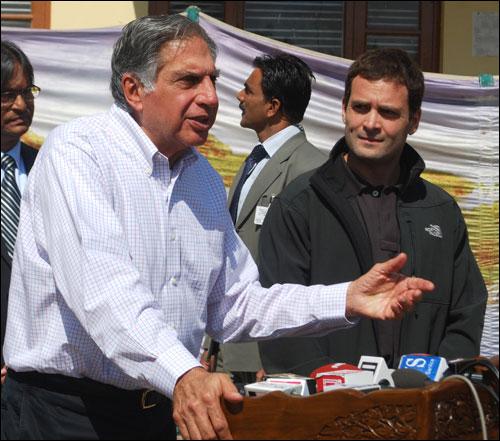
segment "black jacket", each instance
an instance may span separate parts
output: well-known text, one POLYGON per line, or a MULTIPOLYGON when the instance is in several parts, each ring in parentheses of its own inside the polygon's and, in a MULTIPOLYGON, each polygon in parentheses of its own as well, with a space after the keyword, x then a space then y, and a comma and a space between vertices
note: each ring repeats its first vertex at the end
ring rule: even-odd
MULTIPOLYGON (((403 189, 396 205, 401 237, 401 250, 410 256, 402 273, 429 279, 436 284, 435 292, 424 294, 424 299, 402 320, 398 355, 413 353, 437 354, 447 358, 476 356, 479 352, 487 297, 485 284, 469 246, 466 226, 458 205, 445 191, 419 177, 424 167, 423 161, 413 148, 406 144, 401 160, 402 169, 406 171, 403 189)), ((373 264, 370 242, 349 201, 342 193, 346 174, 341 172, 341 154, 346 148, 344 138, 335 145, 328 162, 316 170, 303 175, 290 184, 274 201, 267 215, 261 232, 259 269, 263 286, 269 286, 274 283, 331 284, 353 280, 369 270, 373 264)), ((258 343, 264 367, 268 373, 291 372, 308 375, 314 368, 333 361, 357 364, 361 355, 378 355, 378 344, 373 320, 361 319, 359 324, 352 328, 333 332, 326 336, 315 338, 284 338, 258 343)))

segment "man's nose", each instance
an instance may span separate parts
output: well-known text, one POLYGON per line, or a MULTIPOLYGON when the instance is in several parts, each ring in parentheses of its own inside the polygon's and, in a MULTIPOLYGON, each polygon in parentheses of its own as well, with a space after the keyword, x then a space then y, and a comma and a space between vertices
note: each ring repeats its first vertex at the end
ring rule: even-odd
POLYGON ((209 106, 214 107, 218 106, 218 98, 214 82, 212 80, 210 77, 205 77, 201 84, 201 92, 199 96, 203 103, 204 104, 209 106))
POLYGON ((363 123, 366 130, 375 130, 380 129, 380 122, 378 113, 373 109, 368 113, 366 114, 363 123))
POLYGON ((23 94, 21 93, 19 93, 15 98, 13 102, 11 107, 14 108, 23 110, 24 109, 27 107, 27 102, 23 94))

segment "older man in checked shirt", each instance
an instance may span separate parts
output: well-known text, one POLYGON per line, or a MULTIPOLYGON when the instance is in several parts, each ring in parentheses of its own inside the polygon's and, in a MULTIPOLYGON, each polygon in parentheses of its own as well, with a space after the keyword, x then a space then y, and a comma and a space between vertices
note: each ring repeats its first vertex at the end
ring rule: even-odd
POLYGON ((2 438, 63 439, 174 439, 176 422, 184 439, 227 438, 231 436, 219 402, 221 397, 236 403, 242 399, 227 376, 205 372, 197 358, 204 330, 221 342, 291 335, 313 335, 353 325, 359 315, 390 319, 399 316, 434 285, 424 280, 395 275, 406 261, 404 255, 379 265, 355 282, 333 286, 276 285, 267 290, 260 287, 256 266, 234 230, 227 208, 225 190, 218 175, 192 146, 204 143, 217 111, 215 45, 200 26, 180 16, 141 17, 126 26, 113 52, 111 89, 116 102, 106 114, 79 119, 54 130, 48 138, 33 169, 24 198, 14 262, 4 356, 10 370, 2 395, 2 438))

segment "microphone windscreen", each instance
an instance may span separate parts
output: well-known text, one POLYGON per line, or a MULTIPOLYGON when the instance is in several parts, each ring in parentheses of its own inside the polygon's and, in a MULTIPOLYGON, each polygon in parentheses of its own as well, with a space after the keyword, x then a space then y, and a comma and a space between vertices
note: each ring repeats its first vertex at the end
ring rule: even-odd
POLYGON ((428 384, 432 383, 427 376, 423 373, 419 371, 411 369, 397 369, 392 373, 392 377, 396 388, 418 388, 426 386, 428 384))

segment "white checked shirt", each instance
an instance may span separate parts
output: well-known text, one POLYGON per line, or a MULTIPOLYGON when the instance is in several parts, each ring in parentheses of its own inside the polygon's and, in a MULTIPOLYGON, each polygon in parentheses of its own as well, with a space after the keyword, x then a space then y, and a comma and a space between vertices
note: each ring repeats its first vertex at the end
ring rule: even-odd
POLYGON ((21 209, 21 217, 13 267, 4 355, 7 365, 17 371, 33 370, 76 377, 86 377, 126 389, 152 388, 171 397, 177 378, 199 364, 196 359, 205 329, 216 339, 223 342, 275 336, 323 333, 353 324, 344 318, 347 283, 335 287, 279 285, 267 291, 259 285, 256 265, 235 232, 226 205, 226 194, 220 177, 197 151, 191 150, 170 170, 168 159, 161 154, 128 113, 113 105, 109 113, 79 119, 56 129, 49 135, 30 174, 21 209))

